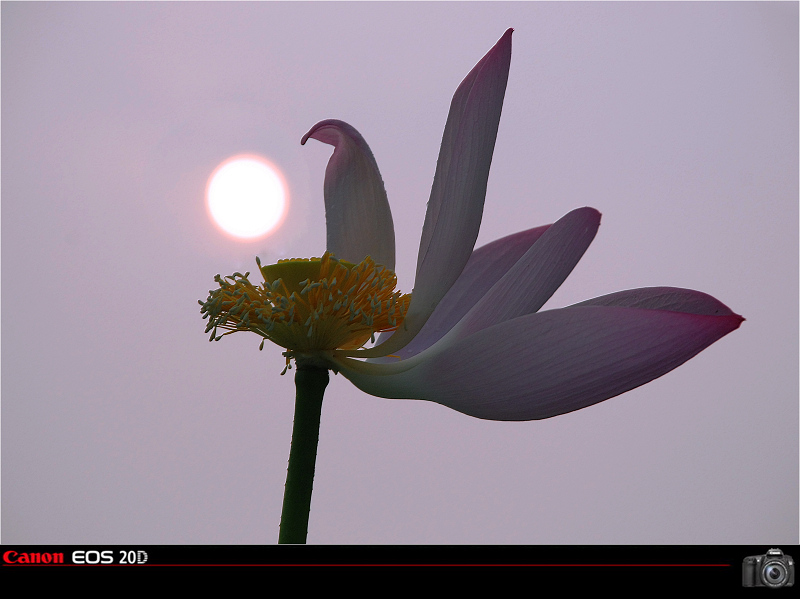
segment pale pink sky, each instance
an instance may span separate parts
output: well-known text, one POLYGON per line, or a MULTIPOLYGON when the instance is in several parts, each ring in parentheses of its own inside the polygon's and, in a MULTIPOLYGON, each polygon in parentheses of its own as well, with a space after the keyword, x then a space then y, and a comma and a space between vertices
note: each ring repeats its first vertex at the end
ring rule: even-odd
POLYGON ((213 275, 255 269, 255 254, 268 264, 282 257, 320 255, 325 243, 322 184, 330 146, 299 140, 316 121, 335 117, 356 126, 370 145, 383 175, 395 219, 400 287, 411 290, 422 223, 450 99, 460 81, 509 26, 515 28, 511 69, 478 245, 519 230, 549 223, 578 206, 594 206, 604 215, 597 239, 545 310, 627 288, 664 285, 707 291, 748 319, 740 328, 673 372, 636 390, 583 410, 544 421, 505 423, 477 420, 428 402, 373 399, 334 375, 325 399, 308 540, 313 543, 788 544, 798 541, 798 3, 6 3, 2 3, 2 540, 6 543, 275 543, 277 536, 293 412, 293 377, 281 376, 282 352, 242 333, 208 344, 197 303, 214 286, 213 275), (263 154, 284 169, 293 200, 282 231, 260 242, 239 243, 221 235, 206 217, 203 194, 207 176, 224 158, 242 152, 263 154))

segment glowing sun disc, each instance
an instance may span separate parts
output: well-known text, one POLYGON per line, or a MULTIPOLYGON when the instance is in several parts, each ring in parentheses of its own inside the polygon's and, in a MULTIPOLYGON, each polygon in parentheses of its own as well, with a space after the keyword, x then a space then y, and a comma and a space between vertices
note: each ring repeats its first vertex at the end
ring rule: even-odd
POLYGON ((228 159, 218 166, 212 174, 207 185, 206 198, 209 212, 215 222, 223 231, 237 238, 250 239, 261 237, 273 231, 281 222, 285 214, 287 201, 287 189, 283 178, 278 169, 263 158, 250 155, 239 155, 228 159))

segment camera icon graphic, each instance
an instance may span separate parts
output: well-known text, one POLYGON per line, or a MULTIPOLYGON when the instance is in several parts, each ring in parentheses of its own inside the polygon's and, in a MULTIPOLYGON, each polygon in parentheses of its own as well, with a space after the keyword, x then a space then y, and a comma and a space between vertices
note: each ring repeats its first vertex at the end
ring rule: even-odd
POLYGON ((742 568, 742 587, 764 587, 777 588, 794 586, 794 562, 791 556, 785 555, 781 549, 769 549, 765 555, 744 557, 742 568))

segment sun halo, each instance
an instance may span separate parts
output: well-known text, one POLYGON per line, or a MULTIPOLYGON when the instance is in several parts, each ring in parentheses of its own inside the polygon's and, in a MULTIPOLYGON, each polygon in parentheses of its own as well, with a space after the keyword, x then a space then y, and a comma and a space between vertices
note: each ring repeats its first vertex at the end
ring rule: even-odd
POLYGON ((279 169, 269 161, 262 157, 250 154, 241 154, 230 157, 217 166, 209 178, 206 188, 206 205, 212 221, 226 234, 242 241, 252 241, 274 232, 282 223, 286 214, 288 205, 288 188, 284 178, 279 169))

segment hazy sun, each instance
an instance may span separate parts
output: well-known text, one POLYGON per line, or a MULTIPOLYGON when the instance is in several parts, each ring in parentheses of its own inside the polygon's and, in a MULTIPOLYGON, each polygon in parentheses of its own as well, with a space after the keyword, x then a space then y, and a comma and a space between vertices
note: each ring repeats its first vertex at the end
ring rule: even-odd
POLYGON ((279 170, 263 158, 251 155, 237 155, 226 160, 217 167, 209 178, 206 191, 207 206, 213 219, 220 228, 231 235, 244 239, 252 239, 261 237, 271 232, 279 226, 286 212, 287 190, 284 180, 279 170))

